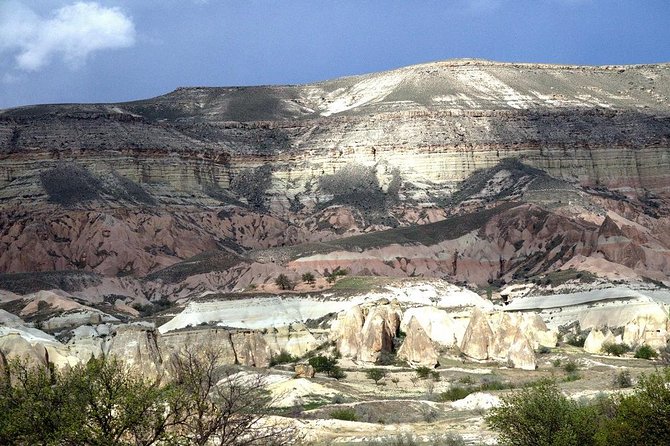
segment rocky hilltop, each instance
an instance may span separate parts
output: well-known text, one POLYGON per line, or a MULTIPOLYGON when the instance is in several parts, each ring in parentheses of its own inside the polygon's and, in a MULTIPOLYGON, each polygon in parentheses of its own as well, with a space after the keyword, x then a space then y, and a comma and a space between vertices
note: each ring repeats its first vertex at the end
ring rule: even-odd
MULTIPOLYGON (((621 231, 637 233, 618 245, 666 246, 664 204, 669 192, 670 151, 670 65, 587 67, 501 63, 459 59, 307 85, 227 88, 181 88, 162 97, 128 103, 41 105, 0 111, 0 189, 1 211, 0 271, 21 272, 82 269, 108 276, 142 276, 204 252, 230 252, 225 268, 240 264, 249 250, 327 241, 364 232, 435 222, 446 217, 518 199, 541 206, 561 204, 593 215, 578 224, 580 247, 549 240, 572 254, 590 256, 605 214, 610 210, 648 229, 657 240, 651 243, 636 224, 621 231)), ((634 268, 645 248, 631 248, 615 262, 634 268)), ((447 258, 439 274, 452 273, 465 280, 447 258)), ((511 236, 507 228, 490 229, 490 238, 511 236)), ((510 265, 508 255, 494 255, 486 261, 510 265)), ((507 242, 515 246, 522 241, 513 235, 507 242)), ((535 217, 547 211, 529 207, 535 217)))

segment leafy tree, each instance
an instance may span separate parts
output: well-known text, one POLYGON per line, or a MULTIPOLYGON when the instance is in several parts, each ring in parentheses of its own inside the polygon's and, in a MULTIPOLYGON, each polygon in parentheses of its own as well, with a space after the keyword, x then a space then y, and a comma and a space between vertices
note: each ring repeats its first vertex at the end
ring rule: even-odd
POLYGON ((290 290, 294 289, 295 285, 285 274, 280 274, 275 280, 275 284, 280 287, 281 290, 290 290))
POLYGON ((379 381, 386 377, 388 372, 384 369, 378 368, 372 368, 367 370, 366 371, 366 377, 372 380, 376 383, 374 384, 379 384, 379 381))
POLYGON ((333 372, 337 370, 337 359, 321 355, 317 355, 317 356, 310 358, 308 362, 313 367, 315 372, 320 373, 325 373, 329 376, 331 376, 333 372))
POLYGON ((595 407, 581 405, 565 397, 553 382, 543 382, 534 387, 528 388, 502 398, 502 403, 499 407, 492 409, 486 418, 487 423, 495 430, 499 432, 499 444, 506 446, 582 446, 595 445, 595 437, 598 427, 599 414, 595 407))
POLYGON ((303 282, 310 284, 314 284, 315 282, 315 278, 314 274, 310 272, 307 272, 301 275, 301 277, 303 282))
POLYGON ((196 352, 186 349, 172 358, 174 380, 149 379, 115 359, 94 359, 63 373, 41 366, 28 366, 25 362, 13 361, 6 365, 0 363, 0 444, 22 446, 142 446, 163 445, 167 446, 216 444, 221 446, 294 444, 299 439, 293 427, 266 422, 272 399, 265 389, 262 375, 233 374, 230 368, 221 367, 221 352, 213 349, 196 352))
POLYGON ((631 347, 626 344, 606 343, 602 347, 602 351, 607 354, 619 357, 629 351, 631 347))
POLYGON ((653 359, 657 357, 658 357, 658 352, 651 347, 647 345, 642 345, 636 350, 635 355, 634 357, 640 359, 648 359, 646 360, 653 359))
POLYGON ((636 392, 613 399, 612 415, 606 419, 598 437, 600 444, 613 446, 636 445, 670 445, 670 369, 666 369, 646 376, 641 376, 636 388, 636 392))

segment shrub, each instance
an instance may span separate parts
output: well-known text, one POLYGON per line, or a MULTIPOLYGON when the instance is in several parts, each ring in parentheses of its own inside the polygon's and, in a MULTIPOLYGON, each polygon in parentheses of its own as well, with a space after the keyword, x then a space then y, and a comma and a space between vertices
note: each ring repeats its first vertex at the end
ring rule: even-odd
POLYGON ((559 358, 552 360, 552 366, 556 368, 560 367, 561 365, 561 359, 559 358))
POLYGON ((316 357, 309 358, 308 363, 313 367, 315 372, 320 373, 325 373, 330 377, 333 371, 337 364, 337 359, 321 355, 314 356, 316 357))
POLYGON ((372 380, 376 383, 374 384, 379 384, 379 381, 386 377, 387 373, 388 372, 384 369, 378 368, 372 368, 365 371, 367 378, 372 380))
POLYGON ((303 282, 310 284, 316 283, 315 282, 315 277, 313 273, 309 272, 302 274, 301 278, 303 282))
POLYGON ((567 373, 571 374, 577 372, 578 368, 578 364, 572 360, 569 361, 563 365, 563 370, 567 373))
POLYGON ((619 357, 629 351, 630 351, 630 347, 626 344, 605 343, 602 348, 602 351, 607 354, 619 357))
POLYGON ((329 372, 329 376, 339 381, 339 380, 344 379, 348 376, 347 375, 339 366, 333 366, 329 372))
POLYGON ((462 384, 466 384, 470 385, 475 383, 474 379, 470 376, 468 375, 458 379, 458 382, 462 384))
POLYGON ((571 382, 576 381, 581 379, 581 375, 577 372, 570 372, 572 373, 568 373, 568 374, 564 379, 565 382, 571 382))
POLYGON ((648 359, 646 360, 653 359, 657 357, 658 357, 658 352, 651 347, 647 345, 642 345, 636 350, 635 354, 635 358, 644 359, 648 359))
POLYGON ((431 376, 432 371, 430 368, 423 366, 419 367, 414 371, 419 379, 426 379, 431 376))
POLYGON ((629 370, 623 370, 616 374, 615 374, 614 378, 613 383, 616 388, 627 388, 632 387, 632 381, 629 370))
POLYGON ((285 274, 280 274, 275 280, 275 284, 280 287, 281 290, 290 290, 294 289, 295 285, 285 274))
POLYGON ((440 401, 454 401, 462 399, 475 392, 475 389, 466 387, 454 386, 449 389, 441 394, 440 395, 440 401))
POLYGON ((551 353, 551 348, 550 348, 546 346, 540 346, 538 350, 537 351, 538 354, 546 354, 551 353))
POLYGON ((584 347, 586 337, 582 335, 573 335, 568 338, 567 338, 566 342, 570 345, 577 347, 584 347))
POLYGON ((659 372, 641 376, 635 391, 636 392, 613 399, 612 415, 604 420, 599 435, 600 442, 609 446, 640 445, 670 445, 670 386, 670 369, 666 369, 659 372))
POLYGON ((270 362, 270 366, 272 366, 282 364, 292 363, 297 362, 298 358, 283 350, 282 350, 279 355, 272 357, 270 362))
POLYGON ((337 419, 347 421, 357 421, 357 416, 355 410, 350 408, 342 408, 333 411, 330 415, 333 419, 337 419))
POLYGON ((595 436, 598 427, 597 418, 598 414, 595 408, 582 405, 565 397, 553 382, 543 382, 534 387, 526 388, 502 398, 502 404, 498 407, 492 409, 486 417, 486 422, 499 433, 499 444, 505 446, 566 445, 595 446, 595 436))

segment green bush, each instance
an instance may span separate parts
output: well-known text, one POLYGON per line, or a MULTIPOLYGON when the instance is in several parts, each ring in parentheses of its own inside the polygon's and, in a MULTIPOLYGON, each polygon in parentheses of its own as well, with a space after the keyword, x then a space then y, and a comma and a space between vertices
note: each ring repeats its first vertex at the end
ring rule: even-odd
POLYGON ((275 280, 275 284, 280 287, 281 290, 293 290, 295 286, 295 284, 284 274, 280 274, 275 280))
POLYGON ((571 374, 577 372, 578 368, 578 364, 572 360, 569 361, 563 365, 563 369, 566 373, 571 374))
POLYGON ((296 362, 299 358, 298 358, 283 350, 282 350, 279 355, 271 357, 270 366, 272 366, 282 364, 292 363, 296 362))
POLYGON ((632 387, 632 381, 630 373, 628 370, 623 370, 616 374, 615 374, 613 382, 615 388, 627 388, 632 387))
POLYGON ((475 392, 476 389, 465 387, 455 386, 440 394, 440 401, 454 401, 462 399, 475 392))
POLYGON ((187 351, 173 355, 171 363, 174 380, 147 377, 115 359, 93 359, 62 372, 50 368, 32 365, 19 361, 10 361, 0 374, 0 444, 22 446, 36 445, 59 446, 133 446, 210 444, 215 437, 218 444, 233 445, 239 437, 273 438, 273 444, 295 444, 295 434, 263 423, 263 418, 269 414, 271 398, 265 389, 262 375, 255 378, 241 377, 229 369, 214 366, 221 363, 221 352, 187 351))
POLYGON ((534 387, 526 388, 502 398, 502 404, 498 407, 492 409, 486 417, 486 421, 493 429, 499 433, 499 444, 503 446, 588 446, 595 445, 595 437, 598 426, 598 414, 595 408, 582 405, 565 397, 554 383, 548 382, 543 382, 534 387))
POLYGON ((388 372, 384 369, 378 368, 372 368, 365 371, 367 378, 372 380, 376 383, 374 384, 379 384, 379 381, 386 377, 387 373, 388 372))
POLYGON ((632 349, 627 344, 605 343, 602 347, 603 352, 614 356, 619 357, 632 349))
POLYGON ((635 358, 641 359, 645 359, 649 360, 658 357, 658 352, 654 349, 651 347, 647 345, 642 345, 636 350, 635 354, 635 358))
POLYGON ((302 274, 301 278, 303 282, 310 284, 316 283, 315 282, 315 277, 313 273, 309 272, 302 274))
POLYGON ((333 419, 337 419, 347 421, 357 421, 357 416, 355 410, 350 408, 342 408, 333 411, 330 415, 333 419))
POLYGON ((339 381, 339 380, 344 379, 348 376, 347 375, 339 366, 333 366, 329 372, 329 376, 339 381))
POLYGON ((584 335, 573 335, 569 337, 568 337, 566 341, 568 344, 577 347, 584 347, 585 342, 586 338, 584 335))
POLYGON ((321 355, 318 355, 308 359, 308 363, 313 367, 315 372, 320 373, 326 373, 329 377, 333 373, 333 369, 337 366, 337 359, 321 355))
POLYGON ((638 384, 634 393, 613 398, 612 414, 603 420, 603 424, 598 436, 600 444, 611 446, 644 445, 670 445, 670 369, 666 368, 659 372, 640 377, 638 384))
POLYGON ((428 379, 431 375, 432 371, 430 368, 423 366, 419 366, 415 371, 416 374, 419 379, 428 379))

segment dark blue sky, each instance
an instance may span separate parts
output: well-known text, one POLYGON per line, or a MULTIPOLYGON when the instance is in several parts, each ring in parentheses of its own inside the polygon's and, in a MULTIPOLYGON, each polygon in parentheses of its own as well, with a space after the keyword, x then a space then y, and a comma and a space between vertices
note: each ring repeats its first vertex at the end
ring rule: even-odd
POLYGON ((444 0, 440 1, 380 0, 321 1, 191 0, 100 0, 96 2, 69 0, 0 0, 0 108, 33 103, 64 102, 109 102, 144 98, 166 93, 179 86, 209 86, 302 83, 450 58, 481 58, 502 61, 586 64, 590 65, 670 62, 670 0, 444 0))

